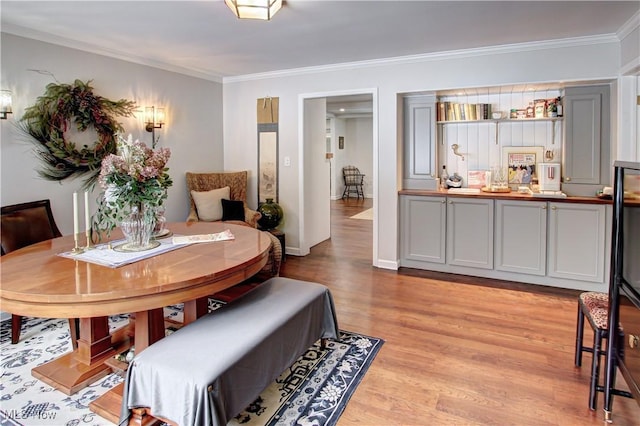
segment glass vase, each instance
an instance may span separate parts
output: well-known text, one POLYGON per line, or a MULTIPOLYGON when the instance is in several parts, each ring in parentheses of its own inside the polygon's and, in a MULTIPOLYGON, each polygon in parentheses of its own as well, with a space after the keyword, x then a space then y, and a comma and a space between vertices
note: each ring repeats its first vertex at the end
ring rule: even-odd
POLYGON ((281 206, 275 202, 274 202, 272 198, 267 198, 265 202, 260 205, 258 209, 262 216, 258 221, 258 225, 259 225, 261 229, 267 230, 276 228, 280 223, 283 217, 283 210, 281 206))
POLYGON ((149 250, 160 245, 158 241, 151 239, 156 225, 155 214, 147 214, 145 206, 133 206, 127 218, 122 221, 120 225, 126 240, 125 243, 116 248, 120 251, 132 252, 149 250))

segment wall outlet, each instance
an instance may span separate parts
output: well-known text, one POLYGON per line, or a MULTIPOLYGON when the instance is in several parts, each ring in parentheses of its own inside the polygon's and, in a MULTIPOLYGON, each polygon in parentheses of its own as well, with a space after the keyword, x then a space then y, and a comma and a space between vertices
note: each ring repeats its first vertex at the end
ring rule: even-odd
POLYGON ((289 156, 285 156, 284 159, 284 166, 287 167, 291 166, 291 160, 289 156))

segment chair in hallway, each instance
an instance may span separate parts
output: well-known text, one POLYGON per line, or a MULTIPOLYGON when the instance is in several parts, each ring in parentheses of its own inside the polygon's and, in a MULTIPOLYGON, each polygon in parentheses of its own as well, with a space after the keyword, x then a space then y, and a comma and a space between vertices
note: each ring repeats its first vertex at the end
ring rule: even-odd
POLYGON ((364 177, 365 175, 360 173, 359 169, 357 167, 349 165, 342 168, 344 184, 344 190, 342 195, 342 199, 350 197, 350 194, 356 194, 358 200, 361 196, 364 200, 363 183, 364 177))
MULTIPOLYGON (((0 221, 1 225, 0 242, 1 254, 5 255, 13 251, 39 242, 62 236, 54 220, 49 199, 6 206, 0 208, 0 221)), ((12 314, 11 319, 11 343, 15 344, 19 341, 23 316, 12 314)), ((77 341, 79 324, 77 319, 69 319, 70 334, 73 348, 77 348, 77 341)))

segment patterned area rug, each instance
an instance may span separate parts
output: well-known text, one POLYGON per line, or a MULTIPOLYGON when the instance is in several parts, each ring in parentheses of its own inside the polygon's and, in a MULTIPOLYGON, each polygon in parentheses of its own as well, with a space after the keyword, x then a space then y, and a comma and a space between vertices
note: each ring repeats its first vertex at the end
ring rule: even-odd
MULTIPOLYGON (((341 331, 341 338, 339 342, 330 341, 325 349, 320 348, 318 341, 261 394, 259 398, 228 424, 233 425, 335 425, 346 405, 383 343, 381 339, 341 331)), ((88 410, 89 403, 123 380, 115 374, 111 374, 70 397, 33 378, 30 373, 32 368, 70 351, 68 321, 64 319, 24 318, 20 343, 10 345, 10 320, 0 323, 0 425, 45 425, 68 426, 113 424, 88 410)), ((109 323, 112 330, 124 326, 129 319, 126 315, 111 317, 109 323)), ((182 315, 181 306, 164 309, 167 316, 180 322, 182 315)))

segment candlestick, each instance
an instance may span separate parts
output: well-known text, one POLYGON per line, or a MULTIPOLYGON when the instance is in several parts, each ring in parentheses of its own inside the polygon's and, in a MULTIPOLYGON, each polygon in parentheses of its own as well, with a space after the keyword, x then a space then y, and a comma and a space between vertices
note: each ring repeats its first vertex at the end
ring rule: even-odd
POLYGON ((74 253, 80 253, 84 251, 83 249, 79 247, 78 242, 78 234, 79 230, 78 217, 78 196, 77 192, 73 192, 73 213, 74 235, 74 247, 72 251, 74 253))

